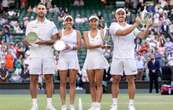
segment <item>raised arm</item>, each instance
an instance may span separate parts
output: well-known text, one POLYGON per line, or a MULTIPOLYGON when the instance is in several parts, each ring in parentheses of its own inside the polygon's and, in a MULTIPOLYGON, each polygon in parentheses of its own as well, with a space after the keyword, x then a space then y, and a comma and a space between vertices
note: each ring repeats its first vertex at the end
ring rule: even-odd
POLYGON ((148 35, 150 30, 149 30, 152 25, 153 24, 152 19, 148 19, 147 21, 146 28, 137 35, 138 37, 143 39, 144 38, 148 35))
POLYGON ((141 21, 139 17, 136 17, 136 19, 133 25, 127 28, 123 29, 118 29, 114 34, 117 36, 122 37, 120 36, 125 36, 132 32, 135 28, 137 28, 141 21))

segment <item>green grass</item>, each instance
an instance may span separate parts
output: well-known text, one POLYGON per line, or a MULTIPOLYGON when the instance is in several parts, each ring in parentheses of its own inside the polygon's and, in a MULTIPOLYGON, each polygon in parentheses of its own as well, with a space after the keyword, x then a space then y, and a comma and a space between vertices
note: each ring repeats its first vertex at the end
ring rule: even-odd
MULTIPOLYGON (((137 110, 173 110, 173 95, 171 96, 164 96, 152 94, 137 94, 136 97, 135 101, 136 107, 137 110)), ((30 110, 31 104, 31 100, 30 95, 0 95, 0 110, 30 110)), ((86 110, 89 108, 91 100, 89 95, 88 94, 86 95, 82 94, 84 95, 77 95, 75 105, 77 109, 78 105, 78 101, 79 97, 81 97, 84 109, 82 110, 86 110)), ((128 101, 128 97, 127 94, 120 94, 119 99, 119 110, 127 110, 128 101)), ((102 110, 109 110, 111 103, 111 95, 109 94, 104 94, 102 101, 102 110)), ((43 95, 39 95, 38 99, 39 101, 39 110, 45 110, 46 104, 46 97, 43 95)), ((56 93, 53 98, 53 102, 57 110, 60 110, 60 102, 59 97, 56 93)))

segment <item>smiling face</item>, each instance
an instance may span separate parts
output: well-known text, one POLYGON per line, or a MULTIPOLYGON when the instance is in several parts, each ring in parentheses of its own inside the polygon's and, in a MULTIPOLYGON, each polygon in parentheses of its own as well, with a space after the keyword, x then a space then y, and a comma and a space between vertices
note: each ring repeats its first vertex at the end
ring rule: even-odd
POLYGON ((125 12, 120 10, 121 11, 118 11, 115 15, 117 22, 121 22, 119 23, 125 22, 126 17, 126 13, 125 12))
POLYGON ((65 19, 64 24, 65 28, 72 28, 73 24, 73 20, 69 17, 65 19))
POLYGON ((98 24, 98 23, 97 19, 94 18, 90 20, 89 23, 89 24, 92 29, 96 29, 98 24))
POLYGON ((38 17, 42 18, 45 17, 47 11, 45 6, 41 4, 40 3, 37 7, 36 12, 38 16, 38 17))

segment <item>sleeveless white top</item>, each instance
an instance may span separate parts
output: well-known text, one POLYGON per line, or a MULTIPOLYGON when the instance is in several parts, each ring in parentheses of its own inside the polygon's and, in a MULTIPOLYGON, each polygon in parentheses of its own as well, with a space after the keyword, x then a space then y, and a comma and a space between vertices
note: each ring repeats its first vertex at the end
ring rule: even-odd
MULTIPOLYGON (((58 69, 79 69, 79 63, 78 59, 77 50, 67 49, 62 51, 59 53, 58 69)), ((65 35, 63 33, 64 30, 62 30, 61 40, 65 42, 65 44, 67 44, 71 47, 76 46, 77 44, 77 32, 78 31, 74 30, 69 34, 65 35)))
MULTIPOLYGON (((103 52, 102 48, 96 48, 94 49, 87 49, 87 53, 83 68, 86 69, 105 69, 109 67, 109 65, 103 54, 103 52)), ((104 44, 103 43, 103 39, 102 39, 100 30, 98 30, 97 35, 94 37, 91 36, 91 32, 89 30, 88 33, 89 44, 94 45, 104 44)))
MULTIPOLYGON (((73 47, 77 45, 77 32, 78 31, 74 30, 69 34, 65 35, 63 33, 64 30, 62 30, 62 33, 60 41, 61 40, 65 42, 65 44, 67 44, 71 47, 73 47)), ((60 55, 68 54, 72 55, 70 54, 77 54, 77 50, 67 49, 62 51, 61 50, 60 55)))

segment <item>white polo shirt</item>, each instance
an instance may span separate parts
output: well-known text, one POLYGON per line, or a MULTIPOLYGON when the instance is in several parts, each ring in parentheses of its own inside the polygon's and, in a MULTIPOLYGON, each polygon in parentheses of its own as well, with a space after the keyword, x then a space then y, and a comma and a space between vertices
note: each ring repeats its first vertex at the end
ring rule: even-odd
POLYGON ((118 31, 120 29, 124 29, 129 27, 132 25, 127 24, 124 26, 122 26, 115 22, 113 22, 110 26, 110 31, 113 41, 114 45, 113 54, 113 59, 120 58, 130 58, 134 59, 135 57, 135 45, 134 40, 139 33, 140 32, 137 28, 132 31, 132 32, 125 36, 117 36, 115 35, 116 31, 118 31))
MULTIPOLYGON (((26 36, 29 32, 36 32, 39 38, 45 40, 50 40, 52 35, 56 34, 58 31, 55 24, 51 21, 45 18, 44 22, 39 22, 37 19, 32 21, 28 23, 26 29, 26 34, 25 32, 26 36)), ((53 57, 53 50, 51 46, 45 45, 41 45, 37 46, 31 46, 30 49, 30 57, 53 57)))

